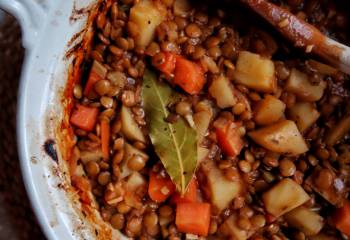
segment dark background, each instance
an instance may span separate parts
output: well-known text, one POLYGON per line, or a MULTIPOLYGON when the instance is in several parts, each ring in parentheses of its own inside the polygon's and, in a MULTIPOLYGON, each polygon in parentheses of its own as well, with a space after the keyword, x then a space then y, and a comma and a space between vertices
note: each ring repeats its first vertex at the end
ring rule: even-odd
POLYGON ((12 17, 6 15, 0 22, 0 118, 0 240, 25 240, 29 239, 34 240, 45 239, 38 225, 32 210, 23 184, 20 169, 16 143, 16 112, 17 92, 20 74, 24 53, 21 43, 21 30, 16 20, 12 17))

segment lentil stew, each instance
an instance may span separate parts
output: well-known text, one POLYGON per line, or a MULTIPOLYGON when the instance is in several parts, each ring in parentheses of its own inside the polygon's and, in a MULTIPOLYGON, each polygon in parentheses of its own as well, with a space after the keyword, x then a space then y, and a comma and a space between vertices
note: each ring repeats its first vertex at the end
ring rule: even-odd
MULTIPOLYGON (((237 1, 225 2, 174 0, 104 0, 99 2, 97 13, 92 16, 93 22, 92 31, 86 34, 87 43, 82 56, 77 54, 73 72, 79 78, 67 90, 72 97, 69 121, 74 138, 68 163, 71 180, 85 212, 96 208, 105 222, 128 237, 136 239, 216 239, 253 240, 274 239, 319 240, 348 239, 350 235, 350 209, 349 194, 350 148, 349 76, 294 47, 259 17, 237 1)), ((321 0, 277 0, 271 1, 313 25, 329 36, 343 43, 348 43, 349 21, 341 1, 321 0)))

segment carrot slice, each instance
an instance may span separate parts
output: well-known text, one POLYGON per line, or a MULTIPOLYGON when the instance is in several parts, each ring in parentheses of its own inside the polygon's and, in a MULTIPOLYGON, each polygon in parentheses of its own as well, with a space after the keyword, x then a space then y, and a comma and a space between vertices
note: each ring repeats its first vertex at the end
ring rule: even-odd
POLYGON ((94 127, 96 122, 98 113, 98 109, 93 107, 89 107, 81 105, 78 105, 76 109, 73 112, 70 119, 70 122, 77 127, 87 131, 91 131, 94 127))
POLYGON ((109 148, 110 130, 110 126, 109 121, 108 121, 104 119, 101 122, 101 146, 102 154, 104 159, 108 159, 109 157, 109 148))
POLYGON ((174 73, 174 83, 179 86, 188 93, 191 94, 198 94, 201 90, 203 87, 205 83, 205 79, 204 75, 203 70, 197 63, 190 61, 181 57, 177 57, 176 60, 176 65, 174 73))
POLYGON ((157 202, 162 202, 166 200, 175 190, 175 186, 174 184, 169 177, 164 177, 154 172, 151 172, 150 175, 148 191, 149 195, 151 199, 157 202))
POLYGON ((176 225, 179 231, 181 232, 201 235, 202 236, 207 236, 209 228, 210 222, 210 203, 178 203, 176 210, 176 225))
POLYGON ((197 182, 195 178, 193 178, 189 184, 186 193, 182 197, 181 194, 177 192, 174 194, 171 200, 172 202, 176 204, 190 202, 198 202, 198 196, 197 194, 198 186, 197 182))
POLYGON ((350 236, 350 202, 346 202, 343 206, 343 207, 337 209, 332 217, 334 223, 337 229, 339 230, 348 236, 350 236))
POLYGON ((231 121, 228 121, 228 122, 222 125, 218 126, 216 126, 216 135, 218 143, 220 147, 225 154, 229 156, 236 157, 240 152, 243 147, 243 141, 241 137, 238 132, 238 124, 231 121))
POLYGON ((84 93, 85 96, 88 96, 91 90, 97 81, 102 80, 105 78, 107 71, 107 70, 102 64, 97 61, 94 61, 92 66, 90 72, 87 82, 85 86, 84 93))
POLYGON ((167 75, 171 75, 174 72, 176 64, 176 55, 172 53, 167 52, 163 52, 164 56, 164 62, 160 64, 156 61, 156 58, 152 58, 152 65, 156 67, 159 70, 167 75))

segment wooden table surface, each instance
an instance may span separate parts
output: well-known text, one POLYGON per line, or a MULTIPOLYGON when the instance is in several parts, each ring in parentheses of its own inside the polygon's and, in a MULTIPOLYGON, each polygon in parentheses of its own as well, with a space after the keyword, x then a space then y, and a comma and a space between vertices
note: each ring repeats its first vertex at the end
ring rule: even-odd
POLYGON ((17 91, 24 51, 21 45, 21 32, 18 24, 13 17, 5 15, 0 24, 0 104, 1 108, 0 115, 0 188, 0 240, 25 240, 30 239, 36 240, 45 239, 33 213, 26 193, 24 187, 19 165, 16 142, 16 109, 17 91))

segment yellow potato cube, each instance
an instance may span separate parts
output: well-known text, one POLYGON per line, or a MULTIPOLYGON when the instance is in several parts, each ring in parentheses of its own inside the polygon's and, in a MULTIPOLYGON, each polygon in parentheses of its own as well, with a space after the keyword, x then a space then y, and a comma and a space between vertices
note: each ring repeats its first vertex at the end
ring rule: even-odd
POLYGON ((271 214, 276 217, 278 217, 288 212, 301 205, 310 199, 308 195, 302 187, 294 181, 288 178, 285 178, 279 182, 270 189, 263 194, 262 199, 264 203, 266 210, 271 214))
POLYGON ((259 102, 254 110, 254 118, 257 124, 261 125, 265 125, 273 123, 279 120, 284 116, 284 112, 286 107, 285 103, 275 97, 271 95, 267 95, 264 99, 259 102))
POLYGON ((274 92, 276 88, 276 84, 275 69, 273 61, 267 58, 265 58, 257 54, 252 53, 247 51, 243 51, 239 53, 234 74, 234 78, 235 82, 243 85, 247 87, 258 91, 265 92, 274 92))
POLYGON ((295 121, 300 131, 302 132, 308 128, 313 124, 316 122, 320 115, 313 103, 307 102, 299 102, 301 103, 297 103, 288 110, 288 115, 291 120, 295 121))
POLYGON ((287 120, 281 120, 281 121, 248 133, 248 134, 255 142, 269 150, 279 153, 287 153, 292 155, 296 155, 301 154, 307 151, 308 149, 304 139, 300 133, 296 125, 293 121, 287 120))

